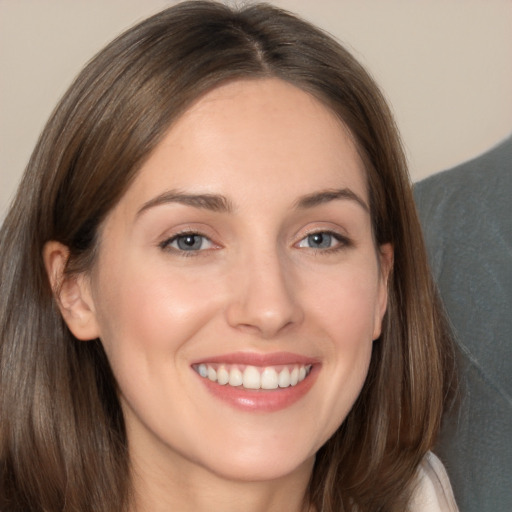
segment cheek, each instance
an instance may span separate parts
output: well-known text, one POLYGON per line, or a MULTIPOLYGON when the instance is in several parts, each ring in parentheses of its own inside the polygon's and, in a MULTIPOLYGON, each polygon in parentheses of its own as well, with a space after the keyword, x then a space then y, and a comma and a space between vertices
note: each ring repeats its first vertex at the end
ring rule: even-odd
POLYGON ((316 275, 316 279, 312 279, 304 283, 303 295, 309 314, 311 338, 317 340, 323 356, 322 387, 324 394, 316 406, 321 408, 316 417, 324 419, 325 435, 330 436, 344 420, 358 396, 366 379, 372 353, 376 314, 379 309, 379 286, 377 268, 369 263, 365 265, 357 265, 333 270, 330 277, 316 275))
POLYGON ((316 276, 304 283, 303 290, 304 299, 308 312, 316 318, 315 323, 328 331, 337 344, 345 345, 347 349, 352 346, 357 347, 362 341, 372 341, 376 324, 380 318, 380 303, 378 274, 375 268, 371 265, 342 268, 338 271, 334 270, 330 276, 316 276))
MULTIPOLYGON (((106 288, 99 295, 100 322, 101 338, 108 359, 121 393, 121 399, 130 429, 141 421, 165 437, 172 430, 165 415, 160 415, 164 403, 174 411, 187 410, 191 392, 186 386, 190 371, 187 356, 201 337, 196 334, 208 326, 219 307, 204 291, 204 282, 198 283, 197 279, 169 273, 150 265, 145 268, 141 265, 136 272, 121 271, 116 275, 111 274, 106 288)), ((180 431, 173 431, 175 436, 181 436, 180 431)))
POLYGON ((140 366, 141 362, 162 358, 173 359, 180 357, 182 346, 207 324, 218 308, 217 303, 206 295, 204 281, 190 276, 179 275, 147 265, 141 265, 132 271, 121 269, 115 274, 110 274, 109 279, 103 281, 109 284, 100 291, 96 300, 102 341, 112 366, 122 364, 128 368, 130 363, 140 366))

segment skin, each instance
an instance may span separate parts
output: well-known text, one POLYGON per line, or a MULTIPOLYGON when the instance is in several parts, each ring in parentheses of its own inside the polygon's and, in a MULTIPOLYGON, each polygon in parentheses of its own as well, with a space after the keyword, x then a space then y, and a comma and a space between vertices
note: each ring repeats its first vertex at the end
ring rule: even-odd
MULTIPOLYGON (((332 112, 308 94, 278 79, 231 82, 206 94, 176 122, 142 168, 137 178, 103 223, 98 259, 89 273, 65 281, 59 298, 62 314, 75 336, 84 340, 100 337, 119 385, 133 467, 136 510, 245 511, 300 510, 316 452, 344 420, 360 391, 367 373, 373 342, 379 335, 387 300, 387 279, 392 263, 391 246, 375 247, 371 228, 365 172, 349 132, 332 112), (233 352, 266 354, 285 351, 315 359, 316 376, 312 387, 299 401, 274 412, 241 410, 212 396, 191 365, 203 359, 233 352), (212 209, 176 200, 176 193, 222 195, 230 208, 212 209), (176 237, 184 231, 198 233, 199 250, 181 251, 176 237), (297 206, 306 196, 344 190, 340 197, 317 196, 321 199, 297 206), (326 247, 317 247, 309 234, 322 232, 326 247)), ((68 250, 54 241, 45 246, 45 261, 51 280, 58 283, 68 250)))

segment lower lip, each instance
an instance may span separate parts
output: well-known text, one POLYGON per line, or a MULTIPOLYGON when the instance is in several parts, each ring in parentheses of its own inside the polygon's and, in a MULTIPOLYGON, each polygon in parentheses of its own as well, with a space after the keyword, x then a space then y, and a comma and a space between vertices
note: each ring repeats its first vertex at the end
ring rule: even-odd
POLYGON ((320 365, 314 364, 306 378, 295 386, 290 386, 286 388, 279 388, 272 390, 249 390, 242 387, 234 387, 227 385, 221 385, 206 378, 201 377, 197 375, 211 394, 234 408, 241 410, 255 412, 275 412, 291 406, 305 396, 312 387, 316 380, 319 370, 320 365))

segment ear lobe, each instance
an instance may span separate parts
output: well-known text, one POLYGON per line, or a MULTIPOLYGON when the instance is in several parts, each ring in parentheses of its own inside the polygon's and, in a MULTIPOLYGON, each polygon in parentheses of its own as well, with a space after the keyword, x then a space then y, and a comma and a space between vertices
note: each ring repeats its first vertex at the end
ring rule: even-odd
POLYGON ((69 255, 68 247, 56 241, 51 241, 46 243, 43 249, 43 258, 46 270, 55 299, 65 322, 75 337, 81 340, 90 340, 99 337, 99 332, 88 278, 83 274, 68 276, 64 274, 69 255))
POLYGON ((375 326, 373 336, 374 341, 380 336, 382 327, 382 321, 387 308, 388 296, 388 286, 389 278, 393 268, 394 260, 394 250, 392 244, 388 243, 380 245, 378 254, 379 262, 379 273, 380 271, 378 298, 378 302, 376 310, 375 326))

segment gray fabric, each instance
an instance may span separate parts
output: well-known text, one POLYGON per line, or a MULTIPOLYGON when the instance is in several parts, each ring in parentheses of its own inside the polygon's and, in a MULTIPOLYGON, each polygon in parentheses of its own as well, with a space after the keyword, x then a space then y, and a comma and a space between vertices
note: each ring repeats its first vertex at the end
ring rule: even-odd
POLYGON ((429 253, 432 270, 459 344, 463 397, 458 414, 445 419, 439 445, 435 451, 446 465, 461 512, 512 511, 512 136, 488 153, 448 171, 435 175, 415 185, 415 195, 429 253))

